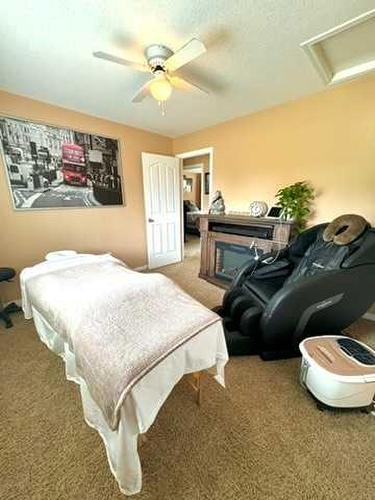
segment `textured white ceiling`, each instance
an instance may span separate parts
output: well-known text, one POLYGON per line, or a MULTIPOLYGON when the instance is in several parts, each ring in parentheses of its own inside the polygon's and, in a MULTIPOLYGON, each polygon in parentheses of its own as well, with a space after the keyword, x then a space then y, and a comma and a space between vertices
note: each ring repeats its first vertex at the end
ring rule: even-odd
POLYGON ((306 40, 375 7, 375 0, 11 0, 0 0, 0 88, 8 91, 174 137, 312 93, 323 89, 323 84, 299 45, 306 40), (211 91, 209 96, 199 96, 175 91, 167 105, 167 116, 161 116, 157 103, 151 97, 138 105, 130 102, 138 87, 147 80, 148 75, 92 57, 92 51, 100 50, 138 61, 143 61, 143 48, 152 43, 162 43, 176 50, 193 36, 199 37, 207 46, 208 52, 186 67, 181 74, 211 91))

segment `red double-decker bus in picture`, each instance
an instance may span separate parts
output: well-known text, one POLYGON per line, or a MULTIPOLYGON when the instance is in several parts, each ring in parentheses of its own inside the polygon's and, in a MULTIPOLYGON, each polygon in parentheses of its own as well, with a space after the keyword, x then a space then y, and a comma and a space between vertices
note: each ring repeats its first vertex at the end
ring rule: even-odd
POLYGON ((62 169, 63 179, 64 183, 69 184, 83 186, 87 186, 87 168, 85 158, 84 150, 81 146, 74 144, 62 144, 62 169))

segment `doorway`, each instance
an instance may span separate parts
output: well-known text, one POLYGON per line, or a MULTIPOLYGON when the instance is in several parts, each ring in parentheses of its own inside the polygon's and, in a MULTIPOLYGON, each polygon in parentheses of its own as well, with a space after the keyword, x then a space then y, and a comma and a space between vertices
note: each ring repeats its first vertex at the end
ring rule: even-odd
POLYGON ((182 225, 184 248, 183 254, 184 258, 195 257, 200 254, 200 241, 199 220, 201 215, 208 213, 213 182, 212 176, 213 172, 213 148, 210 147, 202 149, 183 153, 176 155, 181 161, 182 208, 183 218, 182 225))

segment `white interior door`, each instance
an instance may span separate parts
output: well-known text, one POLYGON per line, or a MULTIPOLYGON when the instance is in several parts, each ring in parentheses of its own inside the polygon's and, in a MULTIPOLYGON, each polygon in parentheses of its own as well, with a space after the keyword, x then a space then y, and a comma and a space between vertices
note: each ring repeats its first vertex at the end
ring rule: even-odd
POLYGON ((182 234, 181 229, 181 185, 180 162, 179 158, 154 154, 142 153, 145 208, 147 236, 148 258, 148 268, 155 268, 181 261, 182 234))

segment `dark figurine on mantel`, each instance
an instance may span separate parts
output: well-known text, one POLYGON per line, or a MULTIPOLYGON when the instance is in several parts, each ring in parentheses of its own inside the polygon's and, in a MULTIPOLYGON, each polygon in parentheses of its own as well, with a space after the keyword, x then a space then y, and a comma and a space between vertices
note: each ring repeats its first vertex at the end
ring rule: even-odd
POLYGON ((220 190, 216 190, 213 196, 209 211, 209 214, 221 215, 225 214, 225 207, 224 200, 222 194, 220 190))

